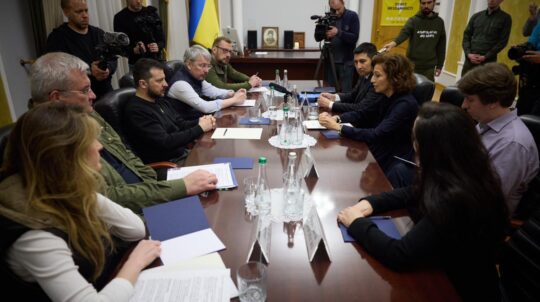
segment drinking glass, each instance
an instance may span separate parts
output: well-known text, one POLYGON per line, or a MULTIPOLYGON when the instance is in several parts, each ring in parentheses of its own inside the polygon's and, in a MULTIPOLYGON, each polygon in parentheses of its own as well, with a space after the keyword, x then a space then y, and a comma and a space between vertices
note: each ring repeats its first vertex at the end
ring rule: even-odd
POLYGON ((264 302, 266 299, 266 290, 267 268, 262 262, 251 261, 240 266, 237 273, 237 279, 239 295, 240 302, 264 302))

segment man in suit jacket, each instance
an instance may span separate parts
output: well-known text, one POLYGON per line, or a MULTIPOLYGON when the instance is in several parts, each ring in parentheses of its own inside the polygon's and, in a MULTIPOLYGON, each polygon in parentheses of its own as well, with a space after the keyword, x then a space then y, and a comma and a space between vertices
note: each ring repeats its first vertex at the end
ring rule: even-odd
POLYGON ((381 94, 376 94, 371 83, 372 71, 372 59, 377 53, 376 45, 366 42, 359 45, 354 51, 354 64, 359 77, 358 83, 351 92, 347 93, 329 94, 331 93, 322 93, 318 99, 318 103, 320 107, 332 110, 334 112, 344 112, 355 111, 367 105, 377 101, 381 98, 381 94))

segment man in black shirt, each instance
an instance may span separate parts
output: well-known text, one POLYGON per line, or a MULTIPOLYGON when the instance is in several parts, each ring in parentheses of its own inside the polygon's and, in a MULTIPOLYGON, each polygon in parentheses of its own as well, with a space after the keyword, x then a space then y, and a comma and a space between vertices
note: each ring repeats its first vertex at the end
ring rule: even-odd
POLYGON ((204 116, 196 120, 183 120, 167 101, 162 98, 168 85, 166 81, 162 64, 154 59, 142 58, 134 65, 133 76, 137 90, 135 95, 125 106, 124 112, 126 133, 135 150, 145 163, 164 161, 170 161, 182 164, 187 154, 185 147, 204 133, 215 128, 216 124, 214 116, 204 116))
POLYGON ((116 59, 107 62, 107 68, 101 70, 98 66, 100 60, 95 48, 103 42, 104 31, 99 28, 89 25, 88 11, 88 7, 85 0, 62 0, 61 3, 62 10, 68 21, 55 29, 48 35, 46 52, 63 52, 75 55, 91 66, 91 73, 90 78, 92 91, 96 94, 97 100, 103 95, 112 90, 111 79, 117 67, 117 63, 116 59))
POLYGON ((130 67, 139 59, 143 57, 163 60, 162 52, 166 45, 160 17, 158 16, 156 8, 151 6, 143 7, 140 0, 127 0, 127 7, 120 11, 114 17, 114 28, 115 32, 122 32, 128 35, 130 42, 129 52, 128 56, 130 67))

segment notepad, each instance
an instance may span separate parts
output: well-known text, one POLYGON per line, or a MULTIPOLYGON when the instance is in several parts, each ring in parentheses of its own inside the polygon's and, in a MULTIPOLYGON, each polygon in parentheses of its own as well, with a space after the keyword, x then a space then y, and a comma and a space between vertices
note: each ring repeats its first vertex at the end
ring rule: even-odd
MULTIPOLYGON (((322 130, 327 129, 327 128, 321 125, 318 120, 308 120, 303 122, 305 127, 310 130, 322 130)), ((353 125, 349 123, 343 123, 340 125, 353 127, 353 125)))
POLYGON ((239 107, 251 107, 255 106, 256 102, 256 100, 254 99, 245 99, 243 103, 234 105, 234 106, 239 107))
POLYGON ((213 139, 260 139, 262 134, 262 128, 216 128, 213 133, 211 137, 213 139))
MULTIPOLYGON (((368 217, 372 222, 376 224, 379 229, 388 236, 395 239, 401 239, 402 237, 392 219, 383 218, 379 216, 374 216, 372 217, 368 217)), ((347 232, 347 228, 343 224, 339 223, 339 227, 341 231, 344 242, 353 242, 356 240, 347 232)))
POLYGON ((262 92, 266 92, 269 90, 266 87, 262 86, 258 87, 254 87, 250 89, 247 92, 249 93, 262 92))
POLYGON ((203 208, 197 196, 192 196, 187 198, 160 204, 154 206, 143 208, 143 212, 147 225, 150 236, 152 239, 161 241, 161 245, 162 251, 160 257, 164 264, 171 264, 225 249, 224 245, 210 227, 203 208))
POLYGON ((216 189, 226 189, 233 188, 238 186, 236 178, 230 163, 226 161, 226 163, 211 164, 205 165, 192 166, 177 168, 173 168, 168 170, 167 175, 167 180, 171 180, 183 178, 189 174, 197 170, 203 170, 207 171, 216 175, 218 181, 216 185, 216 189))

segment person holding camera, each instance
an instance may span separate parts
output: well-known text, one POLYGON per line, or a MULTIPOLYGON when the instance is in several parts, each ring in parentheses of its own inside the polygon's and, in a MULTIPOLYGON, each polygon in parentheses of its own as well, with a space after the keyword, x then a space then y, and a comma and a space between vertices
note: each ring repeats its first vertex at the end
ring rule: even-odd
POLYGON ((127 34, 130 40, 128 56, 128 62, 131 69, 139 58, 151 58, 162 61, 163 59, 163 50, 166 46, 165 36, 162 27, 162 23, 155 7, 150 6, 144 7, 141 0, 127 0, 127 7, 123 9, 114 16, 114 30, 117 32, 123 32, 127 34))
POLYGON ((512 47, 508 53, 509 58, 515 60, 520 63, 520 64, 512 69, 514 73, 519 75, 519 98, 516 106, 519 115, 528 114, 540 115, 540 37, 540 24, 537 24, 527 42, 523 44, 512 47))
MULTIPOLYGON (((354 12, 345 8, 344 0, 329 0, 329 4, 331 9, 337 17, 335 24, 328 27, 326 34, 326 40, 330 41, 332 48, 332 53, 334 60, 337 77, 337 81, 341 82, 341 92, 349 92, 352 88, 352 80, 354 72, 353 54, 359 35, 359 16, 354 12)), ((333 69, 326 67, 326 78, 330 86, 335 86, 334 80, 331 71, 333 69)))
POLYGON ((106 93, 112 90, 111 79, 117 67, 117 60, 106 60, 106 68, 100 68, 100 63, 105 59, 100 57, 99 51, 96 51, 96 47, 103 44, 103 37, 105 33, 102 29, 89 25, 88 8, 87 4, 85 0, 61 0, 61 7, 68 21, 55 29, 50 33, 47 39, 47 43, 46 52, 63 52, 75 55, 91 66, 91 72, 90 76, 91 84, 91 89, 95 93, 97 100, 106 93))

